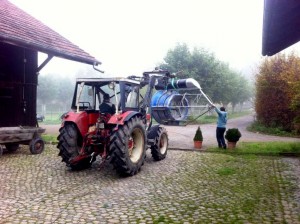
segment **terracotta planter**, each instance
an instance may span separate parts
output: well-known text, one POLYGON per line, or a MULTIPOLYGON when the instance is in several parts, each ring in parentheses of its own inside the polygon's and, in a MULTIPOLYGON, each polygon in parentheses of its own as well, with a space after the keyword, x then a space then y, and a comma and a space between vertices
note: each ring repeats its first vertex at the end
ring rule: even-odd
POLYGON ((194 148, 198 149, 202 148, 202 141, 194 141, 194 148))
POLYGON ((227 142, 227 148, 230 149, 234 149, 236 146, 236 142, 227 142))

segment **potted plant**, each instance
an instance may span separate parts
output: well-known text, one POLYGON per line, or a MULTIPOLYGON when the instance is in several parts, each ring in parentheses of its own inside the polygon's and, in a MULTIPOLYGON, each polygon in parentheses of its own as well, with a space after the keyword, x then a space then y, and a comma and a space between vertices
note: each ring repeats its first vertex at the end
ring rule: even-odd
POLYGON ((240 130, 239 132, 238 128, 230 128, 232 129, 228 129, 225 134, 225 138, 227 139, 228 143, 228 148, 235 148, 237 141, 239 141, 240 137, 242 136, 240 130))
POLYGON ((193 137, 194 143, 194 148, 196 148, 200 149, 202 146, 203 137, 202 132, 200 128, 200 126, 198 126, 198 127, 195 134, 194 139, 193 137))

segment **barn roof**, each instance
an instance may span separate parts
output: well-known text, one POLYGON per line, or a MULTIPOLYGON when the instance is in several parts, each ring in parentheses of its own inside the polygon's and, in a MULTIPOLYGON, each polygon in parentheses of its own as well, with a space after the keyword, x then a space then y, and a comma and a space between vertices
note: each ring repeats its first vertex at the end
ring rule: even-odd
POLYGON ((34 50, 45 53, 49 55, 63 58, 79 62, 90 64, 101 64, 100 62, 80 48, 41 22, 11 3, 7 0, 0 0, 0 42, 3 42, 34 50))
POLYGON ((266 55, 271 56, 290 46, 294 44, 300 40, 300 1, 294 0, 265 0, 264 3, 263 33, 262 42, 262 55, 266 55))

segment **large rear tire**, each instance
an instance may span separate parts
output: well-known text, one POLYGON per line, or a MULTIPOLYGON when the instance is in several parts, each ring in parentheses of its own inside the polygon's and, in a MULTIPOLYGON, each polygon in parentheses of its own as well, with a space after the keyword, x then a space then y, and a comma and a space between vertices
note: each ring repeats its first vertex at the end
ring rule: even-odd
POLYGON ((85 169, 91 166, 90 160, 86 159, 82 160, 75 164, 70 164, 70 159, 74 158, 79 155, 82 143, 77 129, 74 123, 66 123, 63 128, 62 126, 59 131, 60 133, 58 137, 57 138, 59 141, 57 147, 59 150, 59 154, 62 158, 62 162, 65 162, 67 166, 71 167, 71 169, 76 170, 80 170, 85 169))
POLYGON ((116 131, 112 133, 110 140, 111 161, 118 173, 125 176, 131 176, 137 174, 144 162, 146 154, 146 136, 144 124, 142 120, 138 117, 133 117, 122 126, 116 131))
POLYGON ((151 153, 154 160, 159 161, 165 159, 167 154, 168 146, 168 138, 167 131, 165 128, 161 127, 159 127, 154 135, 155 135, 154 139, 154 143, 151 147, 151 153))

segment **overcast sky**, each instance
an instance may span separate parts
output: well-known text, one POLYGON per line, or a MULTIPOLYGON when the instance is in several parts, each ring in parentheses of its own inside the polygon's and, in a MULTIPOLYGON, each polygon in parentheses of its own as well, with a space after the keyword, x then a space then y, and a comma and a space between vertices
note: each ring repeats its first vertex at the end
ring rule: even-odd
MULTIPOLYGON (((238 71, 249 73, 261 59, 263 11, 263 0, 141 0, 88 0, 84 1, 64 0, 10 0, 11 2, 41 21, 102 62, 101 68, 109 75, 117 76, 138 75, 147 70, 152 70, 157 63, 162 62, 168 50, 174 48, 177 43, 186 43, 190 48, 197 47, 203 47, 215 54, 217 58, 225 62, 238 71)), ((82 64, 78 63, 70 63, 65 60, 52 60, 41 72, 46 73, 52 72, 57 73, 63 72, 67 74, 82 64)))

